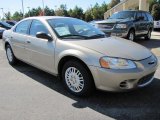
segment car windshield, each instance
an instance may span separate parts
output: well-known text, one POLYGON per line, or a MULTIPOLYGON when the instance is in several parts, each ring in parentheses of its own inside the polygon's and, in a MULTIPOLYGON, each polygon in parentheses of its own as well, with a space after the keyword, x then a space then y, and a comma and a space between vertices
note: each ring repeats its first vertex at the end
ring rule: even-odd
POLYGON ((121 11, 123 12, 118 12, 113 14, 109 19, 134 19, 135 13, 134 11, 121 11))
POLYGON ((49 19, 48 22, 52 28, 59 38, 64 39, 88 39, 101 38, 105 37, 105 34, 91 25, 81 20, 76 19, 72 18, 58 18, 54 19, 49 19))
POLYGON ((2 24, 7 27, 9 28, 13 27, 11 25, 7 23, 2 21, 1 24, 2 24))

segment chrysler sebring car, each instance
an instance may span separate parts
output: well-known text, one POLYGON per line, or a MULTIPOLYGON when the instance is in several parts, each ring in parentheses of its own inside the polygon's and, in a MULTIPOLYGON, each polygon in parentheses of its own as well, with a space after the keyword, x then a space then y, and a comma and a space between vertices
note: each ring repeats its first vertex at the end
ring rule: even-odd
POLYGON ((81 20, 73 18, 65 17, 50 17, 44 16, 46 17, 35 17, 27 18, 23 20, 18 23, 10 30, 5 31, 3 35, 3 39, 4 47, 6 51, 6 55, 8 59, 9 64, 14 65, 16 64, 18 60, 23 61, 40 69, 56 76, 59 76, 67 90, 73 94, 79 96, 86 96, 91 94, 96 89, 107 91, 121 92, 135 89, 143 87, 149 85, 153 80, 155 71, 156 71, 158 64, 157 58, 155 56, 151 51, 144 47, 140 45, 124 39, 116 37, 108 37, 102 32, 91 25, 81 20))

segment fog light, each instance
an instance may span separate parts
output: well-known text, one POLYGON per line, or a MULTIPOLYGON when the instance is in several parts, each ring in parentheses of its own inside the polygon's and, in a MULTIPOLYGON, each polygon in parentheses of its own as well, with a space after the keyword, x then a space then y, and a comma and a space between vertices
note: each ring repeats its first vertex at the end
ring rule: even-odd
POLYGON ((130 79, 132 80, 126 80, 120 83, 119 85, 121 89, 130 89, 134 87, 134 83, 135 79, 130 79))

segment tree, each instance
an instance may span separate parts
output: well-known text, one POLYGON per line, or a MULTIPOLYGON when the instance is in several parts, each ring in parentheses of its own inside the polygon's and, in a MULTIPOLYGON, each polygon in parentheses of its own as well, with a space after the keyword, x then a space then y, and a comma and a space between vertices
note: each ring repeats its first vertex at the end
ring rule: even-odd
POLYGON ((154 19, 155 20, 160 20, 160 4, 158 3, 153 5, 152 12, 151 12, 154 19))
POLYGON ((107 5, 104 1, 101 6, 101 9, 104 14, 108 9, 108 3, 107 5))
POLYGON ((87 21, 88 22, 93 20, 92 14, 92 10, 90 8, 86 10, 84 17, 85 17, 85 21, 87 21))
POLYGON ((92 18, 96 20, 101 19, 103 19, 104 13, 102 10, 102 9, 97 2, 94 7, 91 9, 92 17, 92 18))
POLYGON ((12 13, 8 12, 6 14, 5 12, 5 16, 6 20, 11 20, 11 14, 12 13))
POLYGON ((49 8, 49 7, 46 6, 44 12, 45 10, 45 15, 48 16, 54 16, 55 14, 54 10, 49 8))
POLYGON ((24 13, 20 12, 17 11, 13 14, 12 19, 18 21, 22 19, 23 18, 23 14, 24 13))
POLYGON ((72 17, 80 19, 84 19, 83 9, 77 6, 74 6, 76 7, 72 10, 73 9, 68 10, 70 11, 68 12, 70 17, 72 17))
POLYGON ((63 4, 59 6, 61 7, 56 10, 55 11, 55 15, 58 16, 68 16, 67 7, 67 6, 63 4))
POLYGON ((112 0, 109 4, 109 9, 113 8, 114 6, 121 2, 121 0, 112 0))
POLYGON ((157 3, 157 0, 148 0, 149 4, 149 10, 151 13, 153 5, 157 3))

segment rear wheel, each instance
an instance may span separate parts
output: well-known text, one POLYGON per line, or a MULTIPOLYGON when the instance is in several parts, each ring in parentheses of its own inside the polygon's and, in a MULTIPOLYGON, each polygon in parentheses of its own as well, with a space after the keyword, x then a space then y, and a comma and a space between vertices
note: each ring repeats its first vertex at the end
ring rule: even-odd
POLYGON ((152 30, 150 29, 145 37, 145 40, 150 40, 151 38, 151 34, 152 30))
POLYGON ((11 47, 9 44, 6 46, 6 54, 8 61, 10 65, 14 65, 18 62, 17 61, 16 57, 15 57, 11 47))
POLYGON ((94 83, 91 75, 89 71, 88 71, 84 65, 79 62, 75 60, 71 60, 71 61, 66 62, 64 66, 63 67, 62 74, 62 78, 65 86, 69 92, 77 96, 88 96, 92 94, 94 89, 94 83))

